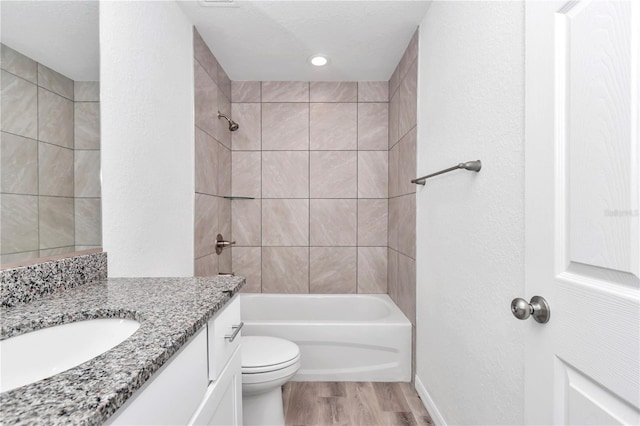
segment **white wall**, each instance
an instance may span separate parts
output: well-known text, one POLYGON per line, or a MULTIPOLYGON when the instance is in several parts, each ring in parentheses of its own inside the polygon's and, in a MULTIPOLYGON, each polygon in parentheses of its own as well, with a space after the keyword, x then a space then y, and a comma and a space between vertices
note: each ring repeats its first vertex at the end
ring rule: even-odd
POLYGON ((103 245, 109 256, 109 275, 113 277, 132 276, 189 276, 193 274, 194 238, 194 129, 192 25, 175 2, 100 2, 102 161, 103 229, 103 245))
POLYGON ((524 5, 520 2, 434 2, 421 24, 419 55, 418 176, 465 161, 480 159, 484 165, 480 173, 458 171, 427 181, 426 187, 417 187, 417 385, 438 421, 450 424, 521 424, 524 420, 524 342, 520 324, 510 313, 510 301, 515 297, 525 297, 524 284, 524 5))

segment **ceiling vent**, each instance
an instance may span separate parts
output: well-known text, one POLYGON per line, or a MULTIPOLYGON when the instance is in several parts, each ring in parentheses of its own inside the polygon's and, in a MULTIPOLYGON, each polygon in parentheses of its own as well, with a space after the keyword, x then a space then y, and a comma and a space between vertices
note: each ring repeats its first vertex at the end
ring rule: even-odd
POLYGON ((201 0, 200 5, 208 7, 239 7, 239 4, 233 0, 201 0))

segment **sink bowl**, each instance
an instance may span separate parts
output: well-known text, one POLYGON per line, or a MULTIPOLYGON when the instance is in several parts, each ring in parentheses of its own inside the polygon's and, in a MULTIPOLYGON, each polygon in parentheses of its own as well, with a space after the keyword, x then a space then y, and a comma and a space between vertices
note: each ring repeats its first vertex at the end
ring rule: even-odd
POLYGON ((0 392, 4 392, 50 377, 86 362, 114 347, 129 337, 139 328, 140 324, 135 320, 115 318, 80 321, 42 329, 0 341, 0 392))

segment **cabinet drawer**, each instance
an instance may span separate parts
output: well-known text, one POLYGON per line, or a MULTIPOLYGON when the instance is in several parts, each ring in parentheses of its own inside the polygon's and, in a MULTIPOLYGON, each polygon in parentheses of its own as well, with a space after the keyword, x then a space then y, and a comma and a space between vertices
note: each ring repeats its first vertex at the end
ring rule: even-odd
POLYGON ((233 341, 226 336, 232 336, 241 323, 240 302, 240 298, 236 295, 225 307, 208 322, 209 380, 216 380, 232 355, 239 346, 241 338, 240 330, 233 341))

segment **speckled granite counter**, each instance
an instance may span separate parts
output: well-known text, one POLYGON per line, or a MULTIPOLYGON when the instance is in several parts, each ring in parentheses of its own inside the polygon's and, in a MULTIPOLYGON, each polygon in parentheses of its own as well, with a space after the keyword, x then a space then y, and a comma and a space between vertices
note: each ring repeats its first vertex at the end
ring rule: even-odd
POLYGON ((88 362, 52 377, 0 394, 0 424, 101 424, 111 415, 156 371, 240 289, 244 282, 243 277, 213 277, 209 278, 128 278, 108 279, 52 294, 39 300, 9 308, 0 308, 1 328, 0 337, 4 338, 49 326, 86 319, 112 317, 136 319, 141 327, 126 341, 88 362))

